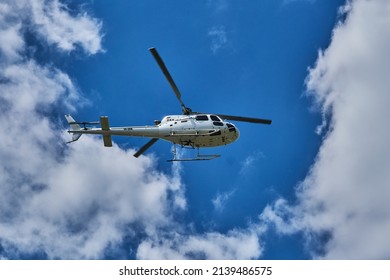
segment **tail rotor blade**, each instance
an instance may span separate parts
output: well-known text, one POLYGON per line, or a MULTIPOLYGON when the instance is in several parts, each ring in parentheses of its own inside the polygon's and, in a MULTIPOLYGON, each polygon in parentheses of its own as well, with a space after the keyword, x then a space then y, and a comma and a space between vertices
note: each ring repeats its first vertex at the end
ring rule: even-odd
POLYGON ((135 153, 134 156, 135 157, 137 158, 153 145, 153 144, 159 140, 159 138, 152 138, 152 139, 145 144, 145 145, 140 148, 140 150, 135 153))

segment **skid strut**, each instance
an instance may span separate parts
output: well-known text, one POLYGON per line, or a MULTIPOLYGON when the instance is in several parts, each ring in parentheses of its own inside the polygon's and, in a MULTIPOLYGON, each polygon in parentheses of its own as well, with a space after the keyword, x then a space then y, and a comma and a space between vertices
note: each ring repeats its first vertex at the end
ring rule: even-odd
POLYGON ((196 161, 207 160, 211 160, 219 157, 221 156, 216 154, 206 155, 201 155, 200 153, 200 149, 201 148, 197 147, 197 154, 195 158, 178 158, 177 155, 176 144, 174 144, 173 147, 173 159, 169 160, 167 160, 168 162, 181 161, 196 161))

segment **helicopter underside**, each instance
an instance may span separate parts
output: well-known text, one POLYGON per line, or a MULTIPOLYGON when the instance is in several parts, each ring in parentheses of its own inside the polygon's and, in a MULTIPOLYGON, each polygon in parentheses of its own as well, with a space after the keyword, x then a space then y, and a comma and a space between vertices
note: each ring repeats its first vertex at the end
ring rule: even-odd
POLYGON ((215 147, 230 144, 238 139, 239 133, 237 129, 232 130, 231 128, 225 127, 218 129, 212 128, 197 130, 185 130, 181 129, 175 130, 170 130, 154 126, 145 126, 141 127, 117 127, 109 129, 98 129, 70 130, 69 133, 88 134, 99 134, 105 136, 134 136, 154 138, 162 139, 184 147, 198 148, 215 147))
POLYGON ((217 132, 210 133, 203 135, 200 134, 196 135, 186 135, 174 134, 167 136, 161 138, 167 141, 186 147, 196 148, 215 147, 230 144, 238 138, 234 135, 228 135, 219 131, 215 131, 217 132))

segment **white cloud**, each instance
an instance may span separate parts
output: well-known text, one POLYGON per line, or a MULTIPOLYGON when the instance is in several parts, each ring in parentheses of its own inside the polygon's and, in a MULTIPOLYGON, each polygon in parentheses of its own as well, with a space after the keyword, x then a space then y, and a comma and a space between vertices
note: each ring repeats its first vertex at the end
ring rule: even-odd
POLYGON ((262 247, 260 246, 259 235, 262 231, 258 228, 250 228, 246 230, 233 230, 225 234, 214 232, 207 233, 202 235, 192 235, 188 236, 177 234, 171 234, 167 239, 152 239, 143 241, 139 247, 137 255, 138 259, 254 259, 259 257, 262 252, 262 247))
POLYGON ((20 35, 20 31, 21 25, 17 24, 9 27, 3 25, 3 27, 0 31, 0 38, 3 38, 0 42, 0 49, 4 56, 5 57, 10 60, 14 60, 18 58, 19 57, 18 53, 19 51, 23 46, 24 42, 20 35))
POLYGON ((101 51, 101 36, 100 32, 101 28, 101 23, 87 14, 85 13, 72 16, 68 11, 66 6, 57 0, 48 1, 42 0, 31 1, 32 19, 37 30, 48 42, 57 45, 61 50, 68 51, 74 50, 76 46, 80 45, 87 53, 94 54, 101 51))
POLYGON ((225 206, 233 195, 235 194, 236 190, 237 189, 233 189, 233 190, 227 192, 219 193, 217 195, 212 201, 214 207, 216 211, 221 212, 224 210, 225 206))
POLYGON ((102 51, 101 41, 102 41, 101 29, 102 25, 101 22, 90 16, 86 12, 75 15, 71 15, 67 7, 58 0, 35 0, 31 1, 27 0, 4 0, 0 4, 0 33, 2 37, 0 44, 0 50, 9 58, 15 57, 17 53, 23 46, 24 41, 22 32, 28 30, 34 32, 40 39, 46 43, 55 45, 59 50, 68 52, 74 50, 79 47, 88 54, 95 54, 102 51), (19 30, 23 24, 24 30, 19 30))
POLYGON ((390 226, 390 209, 388 201, 390 194, 390 148, 390 128, 388 124, 390 99, 389 88, 390 58, 388 54, 390 47, 390 2, 386 0, 371 1, 365 0, 355 0, 347 3, 343 10, 348 13, 345 21, 338 24, 334 30, 331 44, 324 52, 320 52, 316 65, 310 71, 307 81, 307 86, 311 94, 322 109, 324 115, 330 116, 329 130, 325 136, 316 160, 307 176, 297 189, 298 201, 296 205, 289 205, 281 199, 265 210, 262 217, 265 221, 272 222, 281 233, 288 233, 302 231, 310 238, 309 242, 319 242, 321 250, 312 252, 314 257, 336 259, 390 259, 390 249, 387 245, 390 226))
POLYGON ((149 234, 153 234, 156 228, 170 222, 170 212, 171 204, 168 198, 170 192, 174 197, 177 193, 171 181, 178 180, 155 170, 151 159, 143 157, 138 160, 132 158, 132 150, 126 152, 116 147, 109 149, 102 148, 100 139, 84 137, 83 141, 67 150, 67 156, 59 161, 54 160, 52 154, 44 153, 33 143, 30 147, 30 152, 27 156, 35 161, 27 165, 41 170, 30 170, 23 166, 6 166, 15 169, 22 176, 30 175, 28 179, 18 179, 19 182, 12 182, 11 178, 1 184, 7 188, 3 193, 2 214, 7 221, 3 220, 0 226, 0 238, 23 252, 42 250, 51 258, 101 258, 106 246, 120 242, 130 229, 130 225, 136 223, 149 234), (20 209, 11 215, 3 215, 16 207, 13 202, 22 204, 20 209), (34 160, 35 154, 39 152, 41 159, 34 160))
POLYGON ((13 12, 14 12, 10 5, 6 3, 0 3, 0 57, 4 60, 13 61, 19 58, 19 53, 24 46, 24 41, 21 35, 20 30, 22 26, 19 19, 14 16, 13 12))
POLYGON ((264 153, 257 151, 255 151, 244 159, 241 163, 241 167, 239 173, 241 175, 245 175, 253 166, 258 160, 262 159, 266 158, 265 157, 264 153))
POLYGON ((214 26, 208 31, 208 35, 211 39, 211 50, 214 54, 216 53, 223 48, 226 47, 227 43, 228 43, 227 34, 226 30, 224 26, 214 26))

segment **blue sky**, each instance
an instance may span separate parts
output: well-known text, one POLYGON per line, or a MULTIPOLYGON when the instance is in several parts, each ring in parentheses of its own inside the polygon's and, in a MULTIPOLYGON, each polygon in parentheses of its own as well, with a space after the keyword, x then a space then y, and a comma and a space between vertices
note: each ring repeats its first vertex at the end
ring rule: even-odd
POLYGON ((12 138, 1 132, 1 156, 0 258, 114 258, 167 259, 189 258, 248 259, 373 258, 390 258, 390 252, 382 247, 386 239, 375 232, 386 232, 390 215, 386 202, 381 200, 390 180, 383 166, 388 166, 387 150, 388 128, 373 115, 386 119, 387 83, 386 48, 390 45, 388 18, 389 3, 382 1, 263 0, 257 1, 212 0, 196 1, 21 1, 17 4, 4 0, 0 4, 0 63, 2 71, 0 78, 1 119, 12 138), (170 142, 160 141, 138 160, 131 155, 148 140, 141 138, 114 137, 114 148, 105 148, 100 137, 83 136, 78 142, 67 145, 65 114, 70 113, 79 121, 96 121, 102 115, 108 115, 111 126, 148 125, 166 115, 181 113, 180 105, 149 51, 149 47, 157 47, 181 92, 184 104, 196 111, 273 119, 271 126, 235 122, 241 133, 238 141, 226 147, 207 149, 203 152, 221 154, 220 158, 210 161, 167 164, 172 155, 170 142), (358 244, 367 239, 376 240, 370 249, 358 244), (363 227, 372 229, 357 236, 356 229, 363 227))

